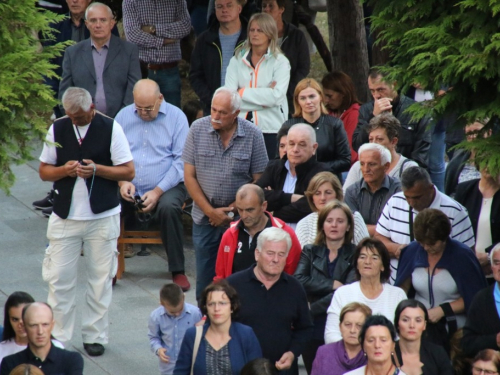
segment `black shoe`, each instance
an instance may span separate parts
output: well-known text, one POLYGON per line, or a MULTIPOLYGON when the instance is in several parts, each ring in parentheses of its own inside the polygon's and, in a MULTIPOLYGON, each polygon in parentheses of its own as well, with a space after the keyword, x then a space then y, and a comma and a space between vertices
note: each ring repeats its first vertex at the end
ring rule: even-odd
POLYGON ((42 210, 53 206, 53 198, 54 190, 51 190, 47 195, 46 197, 40 200, 35 201, 31 204, 36 208, 42 210))
POLYGON ((104 353, 105 349, 104 346, 98 343, 88 344, 84 343, 84 348, 88 355, 91 356, 100 356, 104 353))
POLYGON ((51 205, 50 207, 43 209, 42 209, 41 213, 42 211, 43 216, 47 217, 47 219, 51 215, 53 211, 53 207, 51 205))

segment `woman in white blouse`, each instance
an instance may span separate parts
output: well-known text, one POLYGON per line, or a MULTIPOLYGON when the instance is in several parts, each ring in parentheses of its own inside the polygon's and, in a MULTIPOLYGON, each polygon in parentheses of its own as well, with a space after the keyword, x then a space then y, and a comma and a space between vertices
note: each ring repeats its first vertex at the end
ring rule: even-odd
MULTIPOLYGON (((313 212, 298 222, 296 229, 296 234, 302 248, 306 245, 314 243, 317 233, 318 212, 329 202, 336 199, 342 202, 344 197, 342 186, 338 178, 332 172, 320 172, 313 177, 309 183, 308 187, 304 194, 305 194, 312 211, 313 212)), ((359 212, 353 212, 354 224, 354 235, 351 243, 357 245, 363 239, 370 236, 362 216, 359 212)))
POLYGON ((364 304, 371 308, 373 313, 383 315, 391 321, 393 321, 396 308, 399 302, 407 298, 406 294, 401 288, 392 286, 386 282, 390 276, 390 256, 388 250, 382 242, 376 239, 370 238, 366 238, 359 243, 353 257, 353 264, 359 281, 340 287, 335 293, 327 312, 328 314, 325 330, 325 343, 329 343, 338 341, 342 338, 339 326, 339 318, 342 308, 349 303, 354 302, 359 302, 364 304))

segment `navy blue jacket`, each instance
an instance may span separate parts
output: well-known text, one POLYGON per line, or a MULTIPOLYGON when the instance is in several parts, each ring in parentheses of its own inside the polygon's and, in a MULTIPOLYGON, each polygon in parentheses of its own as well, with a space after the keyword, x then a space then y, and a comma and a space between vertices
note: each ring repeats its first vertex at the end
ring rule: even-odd
MULTIPOLYGON (((441 258, 436 265, 437 268, 445 269, 449 272, 456 283, 460 296, 464 299, 465 309, 466 313, 475 295, 482 289, 488 286, 481 267, 473 251, 465 245, 455 240, 448 239, 443 253, 441 258)), ((421 245, 417 242, 413 240, 401 253, 399 261, 397 276, 395 282, 395 286, 401 286, 412 274, 415 268, 429 266, 427 253, 421 245)))
POLYGON ((4 357, 1 363, 0 372, 1 375, 8 375, 16 367, 21 364, 31 364, 39 368, 47 375, 82 375, 83 373, 84 364, 82 356, 80 353, 61 349, 52 345, 50 350, 47 356, 43 362, 32 353, 28 346, 27 348, 15 354, 4 357))
MULTIPOLYGON (((238 375, 245 364, 254 359, 262 357, 262 351, 256 336, 252 329, 248 326, 236 322, 232 322, 230 327, 229 334, 231 339, 228 344, 232 373, 234 375, 238 375)), ((191 327, 186 331, 175 367, 174 371, 174 375, 189 375, 191 370, 192 358, 196 333, 196 327, 191 327)), ((206 361, 206 342, 204 338, 210 324, 204 324, 203 329, 202 337, 194 365, 193 374, 207 374, 206 361)))

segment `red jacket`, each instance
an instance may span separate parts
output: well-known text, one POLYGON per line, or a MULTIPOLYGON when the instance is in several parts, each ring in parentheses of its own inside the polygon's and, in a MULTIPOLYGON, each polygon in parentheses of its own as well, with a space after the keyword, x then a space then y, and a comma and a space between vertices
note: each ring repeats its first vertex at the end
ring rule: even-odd
MULTIPOLYGON (((360 105, 357 103, 353 103, 350 107, 341 114, 340 118, 344 125, 345 130, 347 134, 349 146, 351 151, 351 165, 355 163, 358 159, 358 153, 353 149, 352 144, 353 133, 357 126, 358 122, 360 105)), ((334 117, 333 112, 328 113, 334 117)))
MULTIPOLYGON (((239 231, 238 227, 240 220, 233 222, 223 235, 219 248, 215 267, 216 275, 213 280, 224 279, 232 274, 232 269, 234 257, 237 247, 239 231)), ((271 221, 272 226, 275 227, 281 228, 287 232, 291 237, 292 241, 292 245, 288 255, 284 271, 288 274, 293 275, 300 259, 301 253, 301 246, 293 229, 286 225, 281 219, 275 218, 268 212, 266 212, 271 221)))

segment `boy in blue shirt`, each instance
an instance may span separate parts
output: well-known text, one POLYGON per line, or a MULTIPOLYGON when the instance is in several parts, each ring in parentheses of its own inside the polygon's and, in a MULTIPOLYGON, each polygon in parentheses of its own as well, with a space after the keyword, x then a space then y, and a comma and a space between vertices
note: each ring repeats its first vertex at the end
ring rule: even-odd
POLYGON ((165 284, 160 291, 160 306, 151 313, 148 324, 149 330, 148 335, 151 349, 159 358, 159 367, 161 375, 171 375, 173 373, 184 335, 187 329, 193 326, 202 319, 202 315, 198 307, 184 302, 185 297, 181 288, 177 284, 165 284))

